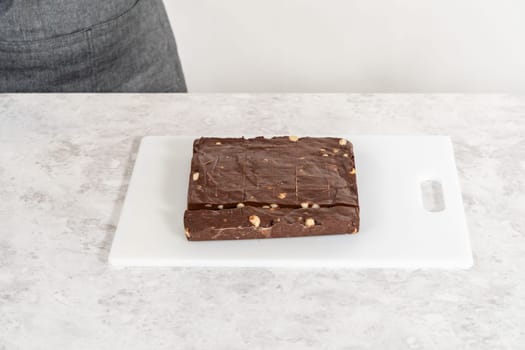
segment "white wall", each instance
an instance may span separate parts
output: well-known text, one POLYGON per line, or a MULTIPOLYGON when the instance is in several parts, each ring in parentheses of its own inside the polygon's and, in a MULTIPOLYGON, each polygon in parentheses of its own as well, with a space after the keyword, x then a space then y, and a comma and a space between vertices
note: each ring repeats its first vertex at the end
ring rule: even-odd
POLYGON ((518 0, 217 0, 165 0, 178 43, 190 91, 195 92, 446 92, 525 92, 525 1, 518 0))

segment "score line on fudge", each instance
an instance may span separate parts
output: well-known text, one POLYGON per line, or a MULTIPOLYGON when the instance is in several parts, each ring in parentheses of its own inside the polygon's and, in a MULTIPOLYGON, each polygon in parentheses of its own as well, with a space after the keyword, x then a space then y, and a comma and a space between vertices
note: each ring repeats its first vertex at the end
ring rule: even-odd
POLYGON ((328 137, 324 138, 283 136, 270 138, 221 138, 203 137, 194 141, 188 192, 188 205, 184 215, 185 232, 187 239, 192 241, 290 237, 357 233, 359 229, 359 209, 355 161, 352 144, 345 139, 328 137))

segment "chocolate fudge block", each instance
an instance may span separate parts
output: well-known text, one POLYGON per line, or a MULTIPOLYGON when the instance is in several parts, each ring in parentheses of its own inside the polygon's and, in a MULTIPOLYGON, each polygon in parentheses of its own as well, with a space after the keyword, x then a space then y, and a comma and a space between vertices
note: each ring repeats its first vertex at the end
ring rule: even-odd
POLYGON ((301 236, 348 233, 356 233, 359 227, 359 210, 355 164, 352 144, 345 139, 333 138, 259 137, 250 139, 240 138, 201 138, 194 141, 188 195, 188 207, 184 219, 187 239, 194 240, 240 239, 301 236))
POLYGON ((218 210, 187 210, 184 218, 187 238, 192 241, 207 240, 247 239, 252 238, 276 238, 321 235, 352 233, 358 232, 359 220, 359 211, 358 207, 344 206, 299 209, 281 208, 265 208, 249 206, 241 208, 218 210))

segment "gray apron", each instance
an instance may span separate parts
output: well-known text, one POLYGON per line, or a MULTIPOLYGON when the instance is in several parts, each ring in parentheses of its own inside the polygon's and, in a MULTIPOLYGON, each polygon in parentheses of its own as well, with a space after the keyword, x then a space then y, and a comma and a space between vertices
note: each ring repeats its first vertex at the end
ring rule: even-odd
POLYGON ((162 0, 0 0, 0 92, 186 92, 186 86, 175 42, 162 0))

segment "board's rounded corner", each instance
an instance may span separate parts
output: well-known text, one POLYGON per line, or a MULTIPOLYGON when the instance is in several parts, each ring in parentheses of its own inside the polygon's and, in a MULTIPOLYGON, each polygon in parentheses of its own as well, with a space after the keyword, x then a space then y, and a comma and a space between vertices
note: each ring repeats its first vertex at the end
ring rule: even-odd
POLYGON ((453 150, 454 148, 454 143, 452 137, 448 135, 439 135, 440 139, 443 140, 444 143, 453 150))
POLYGON ((466 259, 466 260, 461 263, 460 268, 465 270, 469 270, 473 268, 474 266, 474 261, 472 256, 466 259))
POLYGON ((151 142, 151 141, 154 137, 155 136, 148 135, 141 137, 141 144, 143 144, 151 142))
POLYGON ((108 265, 113 267, 117 265, 115 261, 114 256, 113 258, 110 254, 110 257, 109 255, 106 261, 108 265))
POLYGON ((117 258, 109 257, 108 257, 107 262, 107 264, 110 268, 115 269, 119 269, 129 265, 117 258))

